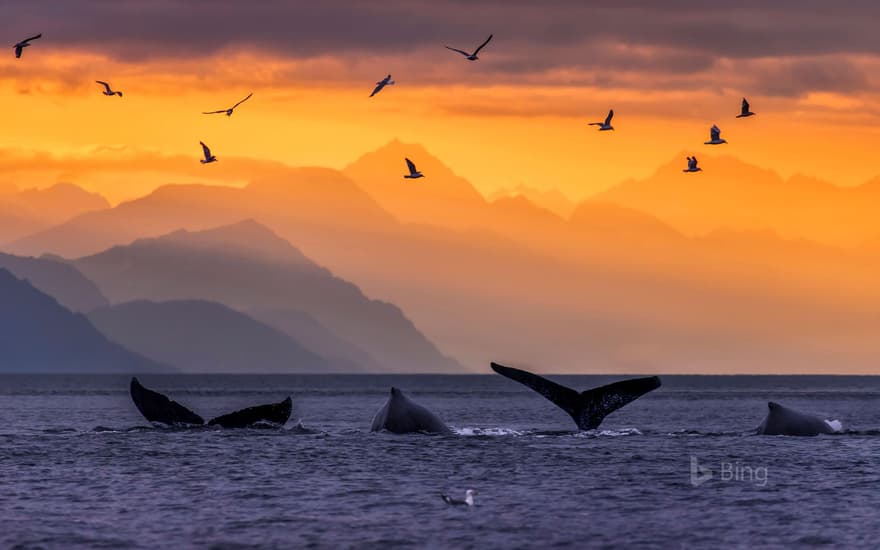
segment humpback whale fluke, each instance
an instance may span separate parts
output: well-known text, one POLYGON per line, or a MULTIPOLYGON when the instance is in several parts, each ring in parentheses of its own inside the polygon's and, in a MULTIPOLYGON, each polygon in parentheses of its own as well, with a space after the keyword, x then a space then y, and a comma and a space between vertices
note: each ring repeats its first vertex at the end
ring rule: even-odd
POLYGON ((204 421, 201 417, 182 405, 157 392, 148 389, 141 385, 137 378, 133 377, 130 384, 130 390, 131 396, 137 408, 148 421, 171 425, 203 425, 204 421))
POLYGON ((277 403, 256 406, 247 408, 220 416, 212 419, 208 422, 209 426, 217 425, 226 428, 244 428, 262 422, 269 422, 283 426, 289 420, 292 409, 292 400, 289 395, 285 400, 277 403))
POLYGON ((453 433, 440 419, 428 410, 412 401, 404 395, 402 391, 392 386, 388 401, 375 415, 371 424, 371 431, 377 431, 386 430, 393 433, 401 434, 418 432, 446 434, 453 433))
POLYGON ((558 384, 538 375, 522 370, 501 365, 493 362, 491 366, 495 372, 527 386, 551 401, 570 415, 581 430, 597 429, 607 415, 637 399, 643 395, 661 386, 660 378, 656 376, 625 380, 581 392, 558 384))
POLYGON ((756 432, 761 435, 815 436, 821 434, 829 434, 837 432, 829 422, 819 417, 803 413, 783 406, 774 402, 768 402, 768 414, 756 432))

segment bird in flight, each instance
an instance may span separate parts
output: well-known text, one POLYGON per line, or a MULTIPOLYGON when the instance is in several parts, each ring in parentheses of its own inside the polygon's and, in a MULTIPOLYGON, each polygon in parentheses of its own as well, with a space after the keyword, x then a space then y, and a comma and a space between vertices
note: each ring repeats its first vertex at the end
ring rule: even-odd
POLYGON ((385 86, 389 85, 393 85, 396 83, 391 79, 392 75, 388 74, 386 77, 376 83, 376 85, 369 97, 372 97, 381 91, 385 86))
POLYGON ((688 173, 693 172, 698 172, 703 170, 698 167, 698 162, 696 156, 692 157, 688 156, 687 158, 688 162, 687 168, 682 171, 688 173))
POLYGON ((249 99, 254 93, 249 93, 248 96, 243 99, 231 107, 231 108, 208 112, 203 112, 203 114, 219 114, 224 113, 228 116, 231 116, 236 108, 243 103, 249 99))
POLYGON ((599 126, 598 131, 614 130, 613 126, 611 125, 611 121, 614 115, 613 109, 611 109, 603 122, 592 122, 588 125, 594 125, 599 126))
POLYGON ((117 95, 122 98, 123 94, 121 91, 115 91, 111 89, 109 83, 102 81, 95 81, 104 87, 103 95, 108 96, 112 96, 117 95))
POLYGON ((204 159, 200 159, 200 163, 205 164, 216 162, 217 158, 211 152, 209 148, 205 143, 200 141, 200 144, 203 150, 204 159))
POLYGON ((15 54, 16 58, 20 58, 22 54, 23 48, 27 47, 32 45, 28 42, 41 38, 42 34, 39 34, 34 36, 30 37, 19 42, 14 45, 15 54))
POLYGON ((710 129, 710 141, 704 142, 704 144, 715 145, 728 143, 720 137, 721 130, 716 126, 718 125, 713 125, 710 129))
POLYGON ((753 116, 756 114, 751 112, 749 102, 743 97, 741 107, 741 113, 735 117, 737 118, 741 118, 753 116))
POLYGON ((490 34, 488 38, 472 53, 467 52, 459 49, 453 48, 447 45, 446 48, 461 54, 469 61, 475 61, 479 59, 478 56, 479 51, 489 43, 493 37, 493 34, 490 34))
POLYGON ((478 494, 477 492, 469 488, 465 493, 465 497, 463 500, 454 498, 444 494, 441 495, 442 500, 448 504, 453 505, 459 505, 474 506, 474 495, 478 494))
POLYGON ((421 172, 417 170, 415 164, 409 159, 405 157, 405 161, 409 170, 409 174, 403 176, 404 178, 411 179, 416 179, 424 177, 424 176, 421 172))

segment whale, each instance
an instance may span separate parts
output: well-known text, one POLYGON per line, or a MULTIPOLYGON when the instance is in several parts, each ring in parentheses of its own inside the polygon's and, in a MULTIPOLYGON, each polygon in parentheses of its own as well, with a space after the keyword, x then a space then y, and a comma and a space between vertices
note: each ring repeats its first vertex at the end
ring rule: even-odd
POLYGON ((656 376, 624 380, 603 386, 580 392, 554 382, 546 378, 524 370, 504 366, 493 362, 490 366, 495 372, 530 388, 552 402, 571 416, 580 430, 592 430, 598 428, 606 416, 653 390, 661 387, 661 379, 656 376))
POLYGON ((292 400, 289 396, 281 402, 245 408, 213 418, 206 423, 203 418, 188 408, 160 393, 143 386, 135 376, 130 382, 130 394, 135 405, 139 412, 150 422, 176 427, 186 427, 217 426, 225 428, 243 428, 263 423, 283 425, 288 421, 292 411, 292 400))
POLYGON ((418 433, 453 434, 451 430, 435 415, 427 409, 411 400, 398 388, 392 387, 387 401, 377 412, 372 419, 371 431, 386 431, 398 434, 418 433))
POLYGON ((827 421, 819 417, 797 411, 774 402, 768 402, 768 414, 756 432, 760 435, 814 436, 822 434, 830 434, 838 431, 827 421))

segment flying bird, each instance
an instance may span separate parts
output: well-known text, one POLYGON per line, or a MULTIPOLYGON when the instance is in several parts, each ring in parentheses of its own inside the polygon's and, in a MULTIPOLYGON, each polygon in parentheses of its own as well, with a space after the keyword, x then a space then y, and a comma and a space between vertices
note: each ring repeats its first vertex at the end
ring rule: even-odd
POLYGON ((441 494, 441 498, 448 504, 453 505, 459 505, 474 506, 474 495, 478 494, 477 492, 471 489, 468 489, 465 494, 465 498, 463 500, 454 498, 444 494, 441 494))
POLYGON ((391 79, 392 75, 388 74, 386 77, 376 83, 376 85, 369 97, 372 97, 381 91, 385 86, 389 85, 393 85, 396 83, 391 79))
POLYGON ((217 160, 216 156, 212 155, 212 154, 209 148, 205 143, 200 141, 200 144, 203 150, 204 159, 200 159, 200 163, 205 164, 216 162, 217 160))
POLYGON ((488 38, 472 53, 467 52, 459 49, 453 48, 447 45, 446 48, 452 51, 459 53, 464 56, 467 60, 471 61, 475 61, 479 59, 478 56, 479 51, 489 43, 493 37, 493 34, 490 34, 488 38))
POLYGON ((207 112, 203 112, 203 114, 219 114, 224 113, 228 116, 232 115, 234 110, 240 105, 249 99, 254 93, 249 93, 246 97, 231 107, 227 109, 223 109, 215 111, 207 112))
POLYGON ((613 109, 611 109, 603 122, 592 122, 588 125, 594 125, 599 126, 598 131, 614 130, 613 126, 611 125, 611 121, 614 115, 613 109))
POLYGON ((718 125, 713 125, 710 129, 710 141, 704 142, 704 144, 714 145, 727 143, 725 139, 721 139, 720 135, 721 131, 717 126, 718 125))
POLYGON ((410 159, 406 158, 405 159, 409 172, 409 174, 403 176, 404 178, 411 179, 416 179, 424 177, 424 176, 421 172, 417 170, 415 165, 410 159))
POLYGON ((118 95, 120 98, 124 94, 120 91, 116 91, 112 90, 110 86, 107 82, 101 81, 95 81, 104 87, 103 95, 107 96, 111 96, 118 95))
POLYGON ((28 42, 41 38, 42 34, 39 34, 34 36, 30 37, 19 42, 14 45, 15 54, 16 58, 21 58, 23 48, 27 47, 32 45, 28 42))
POLYGON ((735 117, 737 118, 741 118, 753 116, 756 114, 750 111, 750 106, 746 98, 742 98, 741 113, 735 117))
POLYGON ((698 172, 703 170, 698 167, 698 162, 696 156, 692 157, 688 156, 687 159, 688 161, 687 168, 682 171, 688 173, 693 172, 698 172))

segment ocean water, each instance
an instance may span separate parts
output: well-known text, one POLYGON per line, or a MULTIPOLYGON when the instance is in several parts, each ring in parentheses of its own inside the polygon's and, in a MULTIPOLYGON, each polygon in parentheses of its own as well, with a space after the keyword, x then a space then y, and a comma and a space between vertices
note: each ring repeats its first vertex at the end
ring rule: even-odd
MULTIPOLYGON (((578 433, 572 421, 551 403, 521 385, 498 376, 144 376, 140 381, 185 404, 206 418, 241 407, 294 397, 292 421, 281 430, 165 430, 150 428, 127 397, 128 378, 113 376, 0 376, 0 548, 163 548, 422 547, 489 548, 608 547, 652 548, 877 547, 880 526, 880 377, 663 377, 663 387, 607 417, 599 431, 578 433), (455 436, 399 435, 369 432, 370 418, 385 400, 392 384, 432 410, 457 432, 455 436), (844 433, 810 438, 753 436, 770 400, 843 422, 844 433), (467 488, 478 491, 474 508, 446 506, 440 493, 461 497, 467 488)), ((603 376, 559 376, 560 382, 582 390, 617 379, 603 376)))

